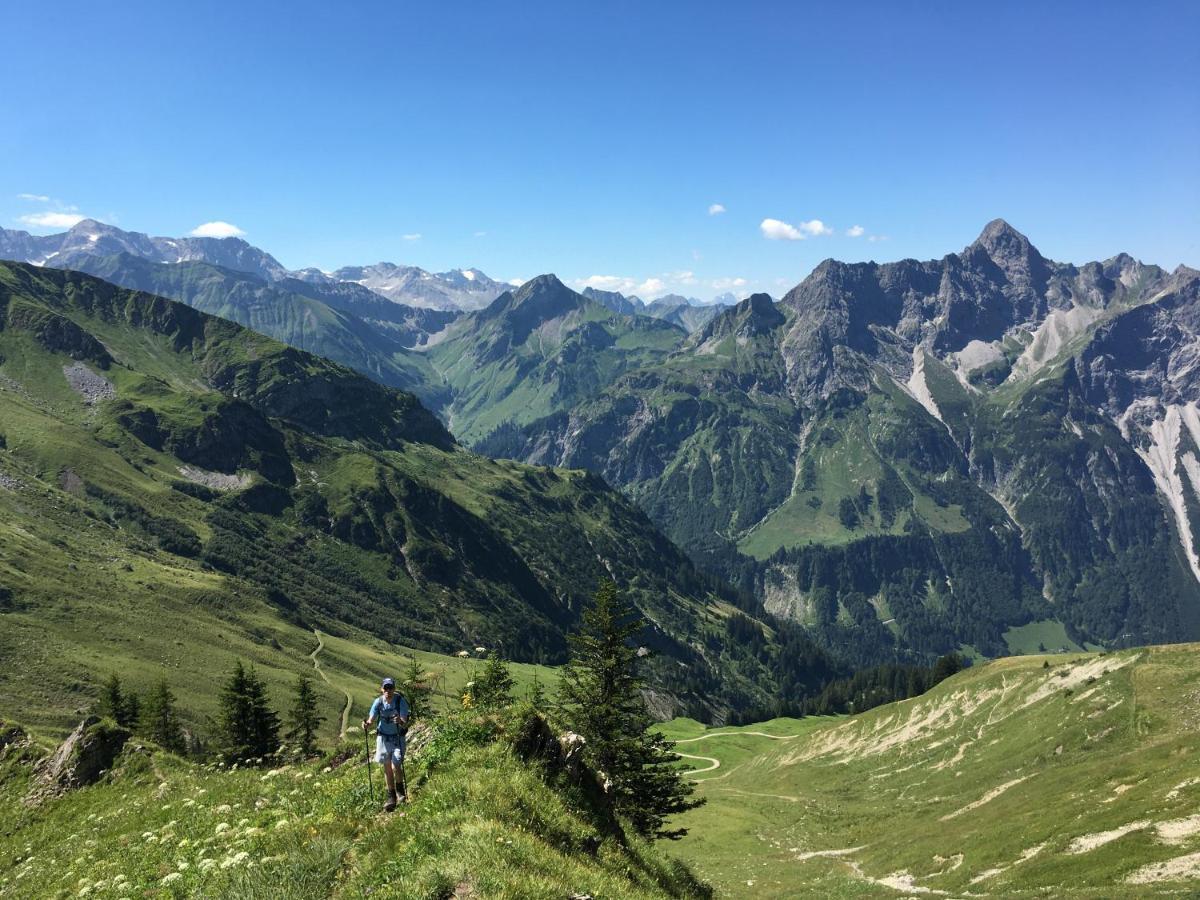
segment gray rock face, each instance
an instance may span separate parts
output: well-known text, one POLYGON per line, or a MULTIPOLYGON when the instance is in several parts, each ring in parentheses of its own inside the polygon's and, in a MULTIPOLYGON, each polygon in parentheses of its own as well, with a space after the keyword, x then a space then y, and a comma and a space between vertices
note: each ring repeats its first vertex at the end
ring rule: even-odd
POLYGON ((331 274, 335 280, 359 284, 393 301, 415 307, 442 310, 476 310, 484 308, 508 289, 509 285, 497 282, 475 269, 456 270, 434 274, 417 267, 381 262, 374 265, 345 267, 331 274))
POLYGON ((720 314, 657 365, 627 373, 595 399, 530 427, 508 444, 518 459, 594 470, 635 497, 656 523, 693 554, 728 558, 733 549, 754 550, 762 563, 732 570, 780 609, 827 630, 834 642, 866 636, 864 658, 899 643, 952 648, 963 642, 1003 651, 1003 624, 1057 616, 1090 640, 1119 644, 1200 637, 1200 282, 1192 269, 1169 274, 1124 255, 1079 266, 1047 260, 1017 230, 997 219, 964 249, 938 260, 865 263, 824 262, 777 304, 758 296, 720 314), (916 604, 896 618, 898 605, 915 602, 905 567, 926 572, 927 584, 944 584, 945 602, 915 591, 916 604), (904 535, 885 533, 900 509, 912 503, 904 535), (900 641, 880 628, 886 597, 900 641), (856 523, 858 505, 866 510, 870 531, 856 523), (952 522, 931 510, 962 509, 952 522))
POLYGON ((37 805, 50 798, 96 782, 105 771, 109 770, 131 735, 128 730, 103 721, 95 716, 87 716, 72 732, 56 751, 39 766, 35 783, 26 799, 27 805, 37 805))
POLYGON ((330 274, 311 267, 291 272, 268 253, 239 238, 153 237, 88 219, 83 220, 64 233, 42 236, 0 228, 0 258, 54 267, 90 271, 89 261, 124 254, 154 263, 171 264, 200 262, 253 276, 269 284, 304 294, 303 284, 323 289, 318 293, 322 300, 331 292, 345 297, 347 304, 382 298, 407 306, 440 311, 476 310, 484 307, 510 287, 475 269, 460 269, 434 274, 419 268, 382 262, 372 266, 351 266, 330 274))

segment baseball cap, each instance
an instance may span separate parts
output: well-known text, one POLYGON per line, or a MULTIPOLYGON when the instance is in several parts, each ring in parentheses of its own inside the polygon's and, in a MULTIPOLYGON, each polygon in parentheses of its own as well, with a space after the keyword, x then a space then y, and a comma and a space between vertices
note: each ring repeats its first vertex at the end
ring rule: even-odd
POLYGON ((383 679, 382 684, 383 688, 391 687, 395 687, 395 683, 394 678, 388 677, 383 679))

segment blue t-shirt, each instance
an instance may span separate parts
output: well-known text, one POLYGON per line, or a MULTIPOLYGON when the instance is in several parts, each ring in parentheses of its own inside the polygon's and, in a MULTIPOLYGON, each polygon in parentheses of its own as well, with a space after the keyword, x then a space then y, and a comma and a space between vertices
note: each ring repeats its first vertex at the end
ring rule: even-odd
POLYGON ((400 728, 396 718, 408 719, 409 713, 409 707, 406 700, 399 693, 394 693, 391 703, 387 702, 384 696, 377 697, 370 708, 369 718, 378 721, 377 729, 380 734, 389 735, 398 735, 400 728))

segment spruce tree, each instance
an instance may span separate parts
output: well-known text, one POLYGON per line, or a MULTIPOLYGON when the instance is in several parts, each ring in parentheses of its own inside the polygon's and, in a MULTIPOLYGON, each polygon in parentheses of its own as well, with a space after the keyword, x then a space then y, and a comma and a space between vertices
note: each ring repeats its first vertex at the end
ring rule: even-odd
POLYGON ((133 729, 137 727, 140 713, 140 704, 138 696, 134 693, 125 693, 119 675, 113 673, 106 682, 101 698, 100 707, 100 714, 110 717, 120 726, 133 729))
POLYGON ((148 696, 140 724, 144 734, 164 748, 176 753, 184 753, 185 745, 181 725, 175 707, 175 699, 164 677, 155 686, 148 696))
POLYGON ((119 675, 112 673, 106 683, 101 698, 100 710, 101 714, 112 719, 119 725, 126 725, 126 702, 119 675))
POLYGON ((265 684, 257 675, 252 664, 246 675, 248 700, 251 713, 252 757, 259 761, 277 754, 280 748, 279 733, 280 722, 279 717, 271 708, 266 696, 265 684))
POLYGON ((674 746, 659 733, 649 733, 652 719, 641 696, 642 679, 637 671, 638 657, 631 640, 645 624, 619 596, 613 582, 602 582, 592 606, 584 612, 579 631, 570 637, 571 657, 563 672, 560 693, 571 727, 586 739, 587 755, 594 766, 611 780, 614 809, 641 835, 653 838, 680 838, 687 829, 664 829, 667 817, 699 806, 704 801, 691 799, 693 788, 673 766, 680 758, 672 752, 674 746))
POLYGON ((514 682, 506 663, 499 654, 493 654, 487 661, 483 673, 478 676, 472 692, 478 705, 485 708, 497 709, 512 703, 512 689, 514 682))
POLYGON ((141 710, 141 703, 139 695, 132 692, 125 694, 124 709, 124 718, 118 722, 124 727, 132 729, 136 729, 139 725, 142 713, 141 710))
POLYGON ((419 718, 427 718, 432 715, 432 688, 415 657, 410 655, 400 682, 401 693, 408 702, 410 713, 409 719, 410 724, 419 718))
POLYGON ((298 678, 294 693, 290 719, 292 727, 287 736, 289 740, 296 742, 301 756, 308 757, 316 753, 316 735, 323 718, 317 711, 318 698, 311 679, 303 673, 298 678))
POLYGON ((220 700, 220 733, 222 754, 227 762, 257 762, 276 754, 279 748, 279 717, 270 707, 266 697, 265 687, 252 666, 247 670, 239 660, 222 690, 220 700))
POLYGON ((252 734, 253 730, 247 683, 247 674, 242 662, 238 660, 230 677, 223 686, 220 697, 219 729, 221 754, 227 762, 240 762, 252 758, 252 734))

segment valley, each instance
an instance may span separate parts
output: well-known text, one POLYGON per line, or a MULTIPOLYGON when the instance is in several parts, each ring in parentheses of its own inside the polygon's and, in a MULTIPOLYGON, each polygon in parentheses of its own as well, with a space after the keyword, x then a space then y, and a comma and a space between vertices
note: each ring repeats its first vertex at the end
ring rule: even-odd
POLYGON ((679 846, 680 855, 729 896, 982 896, 1141 897, 1176 894, 1200 876, 1200 779, 1196 778, 1200 708, 1200 646, 1192 644, 1101 654, 1020 657, 993 661, 961 673, 921 697, 848 718, 781 719, 741 728, 710 729, 682 719, 666 725, 681 752, 714 758, 691 773, 708 804, 683 818, 693 831, 679 846))

